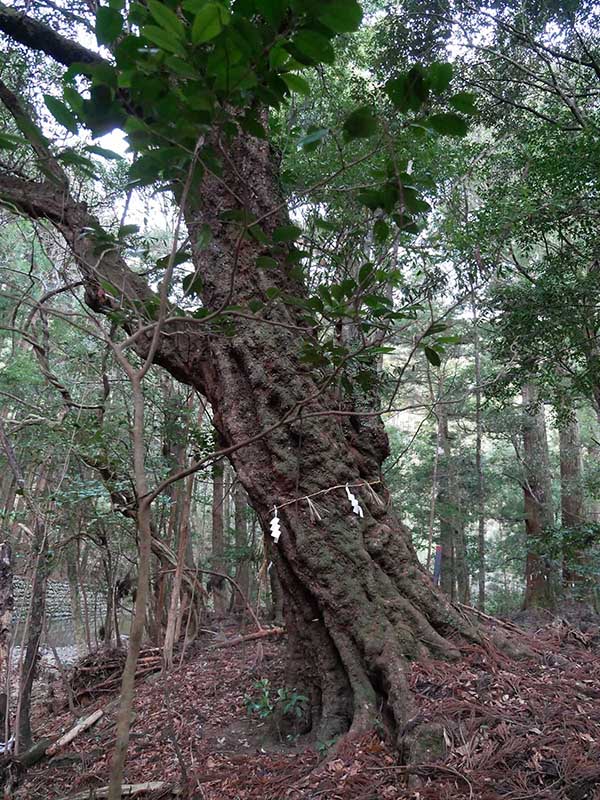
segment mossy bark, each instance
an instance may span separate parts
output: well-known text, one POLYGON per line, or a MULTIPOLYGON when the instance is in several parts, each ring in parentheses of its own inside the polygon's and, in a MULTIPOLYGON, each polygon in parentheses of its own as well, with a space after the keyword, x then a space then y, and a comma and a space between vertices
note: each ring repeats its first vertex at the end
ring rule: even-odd
MULTIPOLYGON (((279 270, 259 271, 255 261, 268 250, 234 224, 221 221, 223 212, 242 209, 260 219, 267 237, 287 219, 268 145, 243 137, 226 147, 214 141, 214 150, 221 154, 225 172, 218 179, 208 175, 190 196, 185 212, 192 243, 201 240, 201 228, 208 223, 214 236, 209 246, 193 248, 194 263, 203 281, 202 301, 209 311, 258 299, 268 304, 262 324, 241 318, 229 334, 217 329, 203 344, 210 356, 190 378, 205 394, 213 407, 214 421, 222 446, 238 446, 230 458, 266 531, 274 507, 332 486, 374 481, 380 503, 366 490, 355 489, 365 513, 364 520, 354 515, 343 491, 335 490, 318 498, 324 520, 312 523, 306 502, 290 503, 279 510, 283 533, 272 557, 286 597, 285 610, 290 646, 289 683, 311 697, 306 722, 324 740, 348 730, 366 730, 382 712, 400 735, 413 714, 406 669, 410 660, 430 655, 450 658, 458 656, 457 646, 446 637, 456 631, 475 641, 479 638, 433 586, 429 576, 419 564, 408 533, 392 510, 380 469, 389 447, 381 422, 371 416, 341 420, 331 412, 340 405, 333 389, 321 387, 324 376, 302 363, 302 342, 311 335, 297 307, 280 300, 268 303, 267 289, 302 297, 306 290, 293 265, 293 255, 285 244, 267 251, 279 261, 279 270)), ((197 361, 191 351, 190 368, 197 361)))
MULTIPOLYGON (((208 137, 222 168, 219 176, 208 170, 188 194, 184 209, 204 309, 214 314, 210 321, 175 318, 165 324, 154 360, 179 380, 196 387, 210 401, 220 446, 230 449, 231 461, 265 530, 275 505, 287 504, 280 511, 282 534, 272 558, 285 594, 285 612, 290 644, 290 683, 312 700, 305 724, 324 740, 347 730, 364 731, 382 714, 400 737, 414 714, 406 671, 409 660, 430 655, 450 658, 459 656, 453 633, 479 642, 480 636, 433 586, 430 577, 419 564, 408 533, 392 509, 380 468, 389 450, 386 434, 377 415, 338 416, 343 400, 337 393, 335 377, 303 362, 303 343, 313 335, 297 304, 285 303, 285 296, 307 297, 295 254, 288 245, 267 246, 221 216, 234 210, 258 219, 267 237, 288 219, 270 146, 243 134, 231 141, 208 137), (328 487, 376 481, 378 503, 369 492, 355 489, 365 512, 364 520, 355 516, 340 489, 320 496, 323 521, 313 525, 305 502, 289 502, 328 487), (278 269, 258 270, 257 257, 268 254, 277 260, 278 269), (252 320, 248 301, 263 300, 262 322, 252 320), (212 240, 206 245, 205 225, 211 229, 212 240), (272 300, 271 288, 281 294, 272 300)), ((106 280, 139 309, 156 298, 142 276, 129 270, 117 248, 104 251, 99 261, 90 231, 97 222, 82 203, 43 184, 28 192, 9 179, 12 202, 29 216, 50 218, 72 249, 86 284, 86 300, 91 309, 105 314, 110 307, 98 292, 98 279, 106 280)), ((134 348, 145 358, 153 345, 151 330, 136 335, 134 348)))

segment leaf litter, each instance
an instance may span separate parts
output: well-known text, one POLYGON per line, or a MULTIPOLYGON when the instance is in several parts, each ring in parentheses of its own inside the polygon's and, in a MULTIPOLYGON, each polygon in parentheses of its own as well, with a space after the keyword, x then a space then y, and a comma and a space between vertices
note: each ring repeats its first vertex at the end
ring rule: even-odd
MULTIPOLYGON (((285 684, 285 642, 279 639, 220 649, 201 639, 182 664, 167 675, 143 676, 137 685, 135 712, 125 778, 126 782, 163 781, 180 790, 180 796, 205 800, 462 800, 600 800, 600 657, 596 639, 563 621, 526 634, 536 658, 510 659, 491 646, 463 646, 463 657, 455 663, 430 661, 412 664, 411 683, 416 699, 418 723, 439 725, 443 735, 441 751, 426 762, 403 766, 390 743, 379 732, 341 740, 325 757, 315 741, 278 737, 272 722, 247 715, 244 698, 256 692, 257 681, 267 680, 274 691, 285 684)), ((24 800, 57 800, 78 792, 107 785, 117 709, 113 707, 98 726, 76 740, 69 751, 30 770, 17 796, 24 800)), ((68 711, 49 719, 41 712, 36 724, 37 735, 57 735, 73 721, 68 711)), ((86 714, 114 699, 114 695, 98 697, 80 710, 86 714)))

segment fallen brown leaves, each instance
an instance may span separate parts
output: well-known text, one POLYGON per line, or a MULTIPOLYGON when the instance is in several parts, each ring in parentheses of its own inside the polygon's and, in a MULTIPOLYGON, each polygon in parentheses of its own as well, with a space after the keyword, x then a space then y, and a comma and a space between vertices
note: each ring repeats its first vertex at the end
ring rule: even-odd
MULTIPOLYGON (((188 786, 185 796, 202 800, 461 800, 600 800, 600 653, 589 646, 591 642, 551 624, 530 638, 532 646, 542 656, 536 659, 511 660, 490 647, 470 646, 459 663, 428 662, 413 665, 411 678, 421 723, 437 722, 443 726, 446 754, 409 768, 399 765, 395 753, 374 733, 355 740, 345 739, 326 762, 316 753, 314 744, 278 740, 261 720, 247 718, 243 701, 258 679, 269 678, 273 687, 283 686, 284 645, 280 640, 245 643, 236 648, 214 649, 200 644, 185 664, 171 673, 165 686, 162 677, 139 683, 126 780, 130 782, 161 780, 180 786, 183 781, 180 759, 184 761, 188 786), (255 658, 259 646, 265 657, 255 658)), ((50 762, 30 772, 22 796, 28 800, 49 800, 106 783, 114 730, 114 712, 74 742, 78 760, 73 763, 50 762)), ((40 734, 55 733, 70 723, 67 716, 47 721, 40 734)))

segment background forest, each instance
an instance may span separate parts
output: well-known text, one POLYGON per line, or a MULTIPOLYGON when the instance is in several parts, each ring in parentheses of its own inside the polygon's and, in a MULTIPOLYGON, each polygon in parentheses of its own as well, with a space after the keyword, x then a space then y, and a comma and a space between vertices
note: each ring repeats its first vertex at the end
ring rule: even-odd
MULTIPOLYGON (((12 572, 24 579, 21 618, 5 625, 1 646, 21 652, 20 747, 30 745, 29 696, 39 644, 54 644, 52 615, 43 610, 47 582, 64 585, 71 633, 60 644, 76 645, 80 654, 117 645, 129 634, 140 561, 139 497, 149 497, 152 557, 142 632, 169 665, 210 625, 235 614, 252 626, 257 617, 283 626, 283 593, 272 563, 278 528, 249 503, 204 395, 126 347, 169 303, 170 315, 211 327, 211 336, 235 342, 240 323, 263 321, 268 336, 272 309, 283 302, 311 334, 301 343, 304 369, 327 379, 343 401, 329 415, 384 421, 391 447, 380 471, 421 562, 452 601, 511 618, 526 609, 559 610, 576 601, 598 612, 600 565, 600 249, 600 54, 597 5, 586 2, 384 2, 330 2, 319 19, 332 35, 301 33, 290 52, 272 47, 268 67, 282 74, 257 92, 269 115, 249 106, 235 118, 245 135, 268 143, 290 219, 266 236, 250 212, 228 211, 227 223, 258 248, 257 269, 265 286, 279 267, 270 247, 290 248, 285 262, 291 281, 305 282, 307 295, 271 286, 263 295, 209 309, 203 293, 212 289, 191 258, 192 248, 213 248, 211 224, 195 227, 191 241, 178 205, 189 189, 198 153, 183 163, 164 129, 168 119, 184 137, 186 123, 156 73, 132 63, 124 81, 97 64, 64 70, 42 52, 11 39, 11 13, 25 11, 63 35, 105 55, 130 31, 143 30, 149 48, 182 84, 186 102, 199 119, 211 110, 209 91, 200 91, 180 43, 183 30, 178 2, 37 2, 0 7, 0 149, 0 537, 12 550, 12 572), (134 323, 110 280, 102 279, 91 293, 55 223, 11 196, 11 181, 37 176, 69 182, 70 192, 103 226, 93 230, 95 259, 117 250, 157 294, 138 302, 134 323), (122 90, 152 118, 147 129, 116 107, 122 90)), ((255 6, 274 29, 294 2, 182 3, 182 8, 203 18, 191 40, 204 47, 255 6)), ((323 494, 346 503, 345 486, 325 471, 310 492, 293 476, 313 525, 323 522, 323 494)), ((216 93, 226 95, 240 44, 224 55, 215 44, 205 63, 216 93)), ((207 147, 200 160, 206 175, 220 181, 217 155, 207 147)), ((282 503, 275 487, 261 485, 266 508, 282 503)), ((374 481, 357 485, 378 501, 374 481)), ((293 431, 302 447, 303 415, 293 431)))

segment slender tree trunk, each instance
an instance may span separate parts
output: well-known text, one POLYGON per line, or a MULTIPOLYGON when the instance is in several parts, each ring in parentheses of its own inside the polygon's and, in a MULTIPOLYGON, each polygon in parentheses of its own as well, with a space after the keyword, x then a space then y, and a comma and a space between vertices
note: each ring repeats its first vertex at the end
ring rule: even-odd
POLYGON ((31 590, 31 601, 23 639, 26 643, 25 657, 21 659, 21 664, 15 725, 16 731, 15 749, 17 753, 28 748, 32 742, 30 715, 31 692, 35 675, 35 670, 43 628, 45 612, 46 586, 49 566, 47 557, 48 541, 45 517, 42 513, 40 503, 43 498, 47 485, 47 462, 42 466, 34 492, 30 494, 21 468, 17 460, 11 443, 6 433, 2 418, 0 415, 0 441, 15 481, 20 488, 24 502, 33 518, 33 540, 31 544, 32 552, 36 554, 35 566, 31 590))
POLYGON ((138 540, 138 576, 134 614, 131 627, 126 660, 122 678, 120 706, 118 715, 115 746, 111 762, 108 800, 120 800, 124 766, 129 742, 134 690, 135 673, 146 622, 146 610, 149 597, 152 545, 152 530, 151 505, 146 499, 148 489, 145 466, 144 419, 144 395, 140 379, 130 375, 134 407, 134 421, 132 433, 135 484, 137 495, 140 499, 136 516, 138 540))
POLYGON ((184 481, 181 512, 179 518, 180 524, 177 557, 177 564, 173 582, 164 643, 164 658, 167 669, 173 665, 173 650, 176 639, 177 623, 181 618, 179 610, 182 600, 182 581, 183 571, 186 566, 186 555, 189 532, 190 510, 194 479, 193 473, 184 481))
MULTIPOLYGON (((213 469, 212 527, 212 547, 211 566, 214 571, 223 573, 225 568, 224 559, 224 468, 223 462, 215 462, 213 469)), ((216 616, 223 616, 227 609, 225 580, 216 576, 211 576, 209 583, 212 590, 214 608, 216 616)))
MULTIPOLYGON (((234 500, 235 506, 235 543, 237 562, 236 581, 245 598, 249 601, 249 565, 247 519, 247 493, 239 481, 235 488, 234 500)), ((239 614, 243 614, 245 610, 245 603, 237 591, 232 594, 232 601, 233 610, 239 614)))
POLYGON ((457 598, 461 603, 470 604, 471 597, 467 553, 465 529, 463 518, 456 520, 454 532, 455 544, 455 567, 457 586, 457 598))
POLYGON ((527 382, 523 388, 522 396, 524 420, 523 424, 524 498, 524 510, 528 549, 526 561, 526 586, 524 602, 524 608, 541 607, 551 609, 556 605, 557 574, 547 550, 544 532, 554 524, 549 456, 543 403, 540 401, 538 389, 533 383, 527 382))
MULTIPOLYGON (((10 665, 9 654, 12 631, 12 618, 14 606, 12 550, 10 545, 4 541, 0 545, 0 688, 9 686, 10 665)), ((7 741, 10 735, 8 712, 9 705, 6 691, 2 690, 0 694, 0 737, 1 741, 7 741)))
POLYGON ((82 578, 82 569, 81 564, 82 560, 80 556, 79 542, 78 542, 75 562, 77 583, 82 601, 84 628, 86 639, 87 649, 90 653, 92 649, 92 642, 90 624, 90 618, 87 587, 82 578))
POLYGON ((15 752, 21 753, 27 750, 32 744, 31 715, 31 697, 40 645, 44 626, 45 606, 48 572, 48 537, 45 524, 40 520, 36 520, 33 531, 34 535, 32 549, 36 554, 35 568, 31 588, 31 601, 27 621, 25 657, 22 661, 19 679, 19 694, 16 715, 16 739, 15 752))
POLYGON ((112 566, 112 558, 110 552, 107 547, 107 553, 103 561, 106 583, 106 610, 103 628, 104 634, 103 638, 104 644, 104 649, 108 650, 112 647, 113 639, 114 605, 115 593, 114 580, 112 566))
POLYGON ((440 427, 438 418, 433 468, 432 474, 429 515, 428 528, 428 541, 426 563, 426 567, 428 571, 431 569, 431 563, 434 556, 433 546, 435 522, 436 518, 436 507, 439 490, 440 457, 443 452, 440 440, 440 427))
POLYGON ((448 426, 447 407, 441 403, 438 410, 438 442, 443 455, 440 454, 440 462, 438 468, 438 492, 437 503, 440 525, 440 542, 442 549, 440 586, 451 600, 455 600, 456 590, 455 547, 455 500, 452 490, 453 481, 452 476, 451 450, 448 426))
POLYGON ((475 373, 475 412, 476 434, 476 450, 475 454, 477 478, 477 511, 478 529, 477 543, 478 565, 478 595, 477 604, 480 611, 485 611, 486 576, 485 553, 486 548, 485 539, 486 522, 485 517, 485 487, 482 454, 483 429, 482 421, 481 386, 481 360, 479 330, 479 322, 477 306, 474 296, 472 305, 473 311, 474 351, 475 373))
POLYGON ((76 540, 68 543, 65 549, 65 557, 67 569, 67 575, 69 586, 70 597, 71 615, 73 623, 76 645, 81 653, 85 647, 86 633, 83 618, 77 566, 77 549, 78 545, 76 540))
POLYGON ((579 530, 587 521, 585 505, 582 449, 579 425, 575 409, 559 430, 560 469, 561 483, 561 527, 569 532, 563 535, 563 584, 568 595, 580 600, 590 600, 591 582, 586 573, 586 564, 589 559, 586 551, 587 535, 579 530))
POLYGON ((3 523, 5 528, 9 528, 7 522, 15 507, 16 494, 17 490, 17 483, 11 473, 7 472, 5 476, 4 484, 2 493, 3 511, 3 523))

